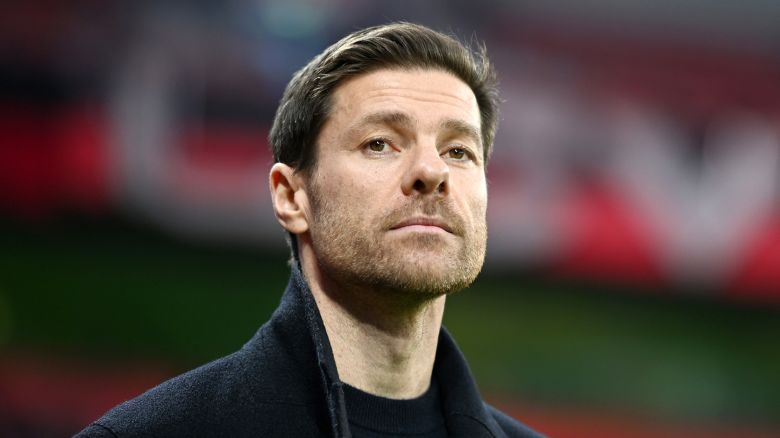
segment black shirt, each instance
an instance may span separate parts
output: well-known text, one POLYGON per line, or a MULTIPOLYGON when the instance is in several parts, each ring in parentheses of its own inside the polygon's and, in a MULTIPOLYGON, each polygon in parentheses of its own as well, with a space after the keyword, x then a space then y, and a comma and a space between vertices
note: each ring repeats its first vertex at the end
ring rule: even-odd
POLYGON ((396 400, 373 395, 346 384, 343 385, 348 419, 353 438, 360 438, 413 437, 418 438, 447 438, 447 432, 444 419, 442 414, 440 393, 436 379, 432 379, 429 389, 422 395, 415 399, 403 400, 396 400))

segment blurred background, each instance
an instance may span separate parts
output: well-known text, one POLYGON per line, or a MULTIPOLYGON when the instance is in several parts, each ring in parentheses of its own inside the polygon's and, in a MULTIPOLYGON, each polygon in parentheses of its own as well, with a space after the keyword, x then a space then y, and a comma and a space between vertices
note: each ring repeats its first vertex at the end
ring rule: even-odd
POLYGON ((76 432, 113 405, 183 371, 238 349, 274 310, 289 275, 283 234, 273 218, 266 180, 271 160, 266 138, 278 100, 292 73, 336 39, 360 27, 396 20, 416 21, 461 37, 484 39, 499 72, 505 104, 490 167, 489 247, 486 268, 472 289, 449 298, 445 322, 461 345, 487 399, 542 432, 555 437, 765 437, 780 435, 780 25, 780 3, 767 0, 721 1, 687 0, 575 0, 380 2, 346 0, 148 1, 50 1, 20 2, 0 12, 0 435, 12 437, 66 436, 76 432))

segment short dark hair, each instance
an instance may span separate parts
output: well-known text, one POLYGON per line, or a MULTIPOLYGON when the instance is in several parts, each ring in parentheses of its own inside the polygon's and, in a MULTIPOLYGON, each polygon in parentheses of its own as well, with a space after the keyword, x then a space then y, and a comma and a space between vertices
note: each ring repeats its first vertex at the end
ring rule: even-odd
POLYGON ((346 79, 381 68, 427 68, 440 69, 451 73, 467 84, 473 92, 480 110, 482 143, 485 164, 490 156, 497 126, 499 97, 495 72, 487 56, 484 44, 475 42, 475 49, 464 45, 454 38, 421 25, 403 22, 399 22, 359 30, 345 37, 326 49, 295 74, 287 86, 277 110, 269 136, 275 162, 285 163, 298 171, 308 172, 315 164, 315 148, 318 135, 328 116, 333 92, 336 87, 346 79))

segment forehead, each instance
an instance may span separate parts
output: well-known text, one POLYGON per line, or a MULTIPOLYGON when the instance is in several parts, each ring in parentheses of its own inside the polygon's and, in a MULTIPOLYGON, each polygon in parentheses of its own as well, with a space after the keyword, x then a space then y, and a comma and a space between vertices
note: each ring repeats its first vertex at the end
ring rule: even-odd
POLYGON ((466 83, 449 72, 435 69, 379 69, 350 79, 337 87, 333 94, 331 117, 352 120, 366 113, 382 111, 402 111, 419 120, 428 120, 435 121, 441 118, 457 119, 472 124, 479 129, 480 117, 479 108, 474 93, 466 83))

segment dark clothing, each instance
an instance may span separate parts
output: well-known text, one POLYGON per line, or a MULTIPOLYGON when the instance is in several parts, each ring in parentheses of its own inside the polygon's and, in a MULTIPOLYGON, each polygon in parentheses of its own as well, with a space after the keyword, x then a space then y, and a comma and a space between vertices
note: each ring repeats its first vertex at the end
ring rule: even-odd
POLYGON ((353 438, 379 438, 398 437, 421 438, 447 438, 447 430, 442 411, 439 388, 436 379, 432 379, 429 389, 420 397, 409 400, 394 400, 370 394, 346 384, 343 385, 349 425, 353 438))
MULTIPOLYGON (((90 437, 350 437, 342 382, 338 378, 334 357, 315 301, 297 266, 293 266, 291 278, 280 304, 270 319, 239 351, 167 381, 136 398, 117 406, 76 436, 80 438, 90 437)), ((449 436, 473 438, 486 437, 538 437, 536 433, 484 403, 481 399, 465 360, 447 331, 441 328, 433 373, 441 394, 443 416, 449 436)))

